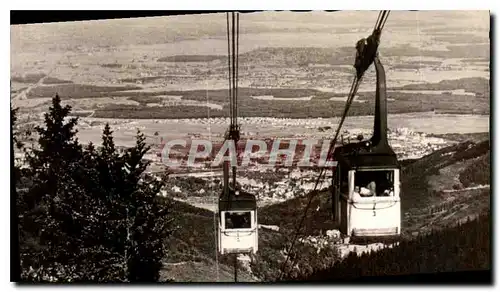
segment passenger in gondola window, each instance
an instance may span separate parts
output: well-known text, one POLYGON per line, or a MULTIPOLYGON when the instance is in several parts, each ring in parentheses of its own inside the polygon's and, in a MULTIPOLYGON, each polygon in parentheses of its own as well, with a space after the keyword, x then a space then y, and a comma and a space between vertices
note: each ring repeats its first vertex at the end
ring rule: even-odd
POLYGON ((361 187, 359 193, 362 197, 370 197, 374 195, 375 193, 375 187, 376 185, 374 181, 372 181, 365 187, 361 187))
POLYGON ((360 187, 359 193, 361 196, 362 197, 367 197, 371 196, 371 193, 369 189, 365 187, 360 187))
POLYGON ((367 188, 370 192, 371 193, 370 196, 372 196, 376 194, 376 185, 375 181, 371 181, 367 186, 367 188))

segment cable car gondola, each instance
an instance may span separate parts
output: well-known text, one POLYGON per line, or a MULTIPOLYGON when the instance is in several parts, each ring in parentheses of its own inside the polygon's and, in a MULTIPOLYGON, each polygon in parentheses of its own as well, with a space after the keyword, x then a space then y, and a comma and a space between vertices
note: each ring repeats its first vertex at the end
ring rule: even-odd
POLYGON ((398 236, 401 232, 400 170, 400 166, 395 153, 388 143, 387 132, 387 104, 385 74, 384 68, 377 55, 373 60, 377 76, 375 114, 374 121, 374 130, 372 138, 368 140, 349 144, 336 148, 333 155, 338 164, 333 179, 333 190, 332 199, 334 220, 339 223, 341 232, 350 237, 367 237, 398 236))
POLYGON ((219 251, 221 254, 246 253, 256 253, 258 249, 258 236, 257 213, 257 203, 254 195, 239 190, 229 189, 226 195, 223 193, 219 199, 219 232, 218 241, 219 251))
MULTIPOLYGON (((232 187, 229 184, 229 163, 224 161, 223 168, 223 190, 219 198, 218 206, 219 210, 218 239, 218 250, 220 254, 256 253, 258 249, 257 203, 254 195, 243 191, 236 188, 236 166, 231 167, 233 176, 232 187)), ((237 122, 238 60, 238 53, 239 15, 232 12, 232 27, 231 32, 232 38, 230 38, 229 13, 227 14, 227 18, 229 67, 230 123, 229 129, 226 135, 226 140, 232 140, 236 146, 240 136, 239 126, 237 122)))

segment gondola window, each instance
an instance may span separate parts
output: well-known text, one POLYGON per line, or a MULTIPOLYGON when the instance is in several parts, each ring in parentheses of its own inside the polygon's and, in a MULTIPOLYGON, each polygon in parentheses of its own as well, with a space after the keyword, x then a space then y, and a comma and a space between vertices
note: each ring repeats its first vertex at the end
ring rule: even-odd
POLYGON ((251 228, 251 212, 231 212, 226 214, 225 219, 225 228, 228 229, 236 229, 251 228))
POLYGON ((393 196, 394 184, 394 170, 380 170, 378 171, 356 171, 355 178, 355 192, 360 194, 363 197, 368 197, 375 196, 379 197, 384 196, 393 196))

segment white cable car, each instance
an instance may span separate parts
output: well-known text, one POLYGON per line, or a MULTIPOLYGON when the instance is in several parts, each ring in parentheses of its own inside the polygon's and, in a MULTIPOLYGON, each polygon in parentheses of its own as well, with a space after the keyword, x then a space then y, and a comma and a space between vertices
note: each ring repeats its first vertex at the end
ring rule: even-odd
POLYGON ((258 249, 258 235, 257 212, 257 206, 255 196, 245 192, 239 191, 234 192, 231 188, 226 196, 223 192, 219 200, 219 217, 218 248, 220 254, 256 253, 258 249))
POLYGON ((376 56, 374 62, 377 75, 377 83, 374 125, 373 137, 369 140, 345 145, 335 149, 334 156, 338 163, 333 182, 332 206, 334 217, 334 221, 338 223, 343 234, 351 238, 363 237, 397 236, 401 234, 400 168, 396 155, 388 143, 387 134, 387 109, 385 83, 385 73, 382 65, 376 56))
POLYGON ((350 164, 355 160, 366 160, 366 155, 360 155, 355 158, 347 156, 343 157, 339 162, 334 183, 334 214, 340 226, 340 231, 344 234, 351 237, 365 237, 396 236, 401 234, 401 214, 400 183, 399 179, 400 171, 399 167, 395 164, 387 163, 387 157, 376 157, 382 162, 378 165, 373 163, 375 159, 371 159, 371 164, 362 163, 350 164))

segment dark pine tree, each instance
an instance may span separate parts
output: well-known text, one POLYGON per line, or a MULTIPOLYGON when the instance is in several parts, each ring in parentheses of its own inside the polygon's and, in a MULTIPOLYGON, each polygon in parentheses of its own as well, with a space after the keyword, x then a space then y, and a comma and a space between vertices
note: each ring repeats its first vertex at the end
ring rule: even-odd
POLYGON ((169 216, 169 205, 158 194, 164 183, 164 178, 157 179, 154 175, 143 175, 149 163, 142 158, 151 148, 145 144, 145 136, 138 131, 136 139, 136 146, 127 151, 124 158, 125 163, 124 168, 126 172, 127 182, 126 187, 133 191, 133 196, 129 196, 128 208, 129 216, 133 216, 130 226, 129 241, 128 277, 131 282, 147 282, 158 281, 163 259, 166 255, 165 239, 172 233, 171 219, 169 216))
POLYGON ((21 215, 20 226, 22 230, 30 235, 30 239, 37 248, 26 250, 21 249, 21 255, 24 271, 31 271, 29 275, 36 280, 48 280, 53 279, 66 280, 73 279, 76 270, 74 262, 79 240, 76 235, 80 232, 81 225, 78 224, 79 210, 74 208, 75 202, 80 202, 81 189, 75 182, 72 175, 76 172, 83 152, 77 139, 75 127, 77 123, 77 118, 68 119, 71 107, 61 107, 61 99, 56 95, 53 99, 49 112, 45 114, 45 127, 37 127, 39 147, 33 150, 25 156, 29 166, 27 174, 33 182, 26 194, 22 198, 25 209, 21 215))

